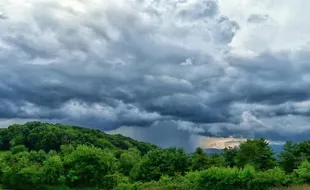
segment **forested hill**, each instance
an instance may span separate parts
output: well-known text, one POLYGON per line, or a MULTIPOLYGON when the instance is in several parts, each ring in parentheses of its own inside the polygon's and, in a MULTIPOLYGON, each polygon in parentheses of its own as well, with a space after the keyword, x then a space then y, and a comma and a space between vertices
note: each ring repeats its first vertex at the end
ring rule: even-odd
POLYGON ((59 124, 54 124, 38 122, 29 122, 22 125, 20 124, 16 124, 12 125, 7 128, 0 129, 0 150, 9 150, 13 146, 19 145, 23 145, 30 150, 43 150, 47 152, 50 150, 54 150, 59 151, 61 146, 67 144, 76 145, 80 144, 89 145, 104 149, 117 150, 127 150, 131 148, 137 148, 143 155, 151 149, 158 148, 154 145, 149 143, 143 142, 139 142, 128 137, 120 135, 115 135, 107 134, 99 130, 92 129, 79 127, 75 126, 70 126, 59 124))
POLYGON ((269 190, 274 187, 283 187, 301 184, 310 183, 310 140, 298 143, 288 142, 284 145, 283 151, 276 157, 273 150, 265 139, 250 139, 240 144, 239 148, 229 149, 209 155, 201 148, 197 148, 193 154, 186 154, 182 148, 171 148, 163 149, 149 143, 139 142, 121 135, 110 135, 98 130, 55 124, 36 122, 31 122, 21 125, 12 125, 5 129, 0 129, 0 178, 0 189, 29 190, 78 190, 156 190, 269 190))

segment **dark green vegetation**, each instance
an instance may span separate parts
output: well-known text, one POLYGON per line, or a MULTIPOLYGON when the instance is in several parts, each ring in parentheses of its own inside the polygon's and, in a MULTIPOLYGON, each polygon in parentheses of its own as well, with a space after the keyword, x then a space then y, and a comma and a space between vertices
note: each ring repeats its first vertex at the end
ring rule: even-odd
POLYGON ((180 148, 162 149, 148 143, 141 142, 119 135, 108 135, 98 130, 76 127, 36 122, 30 122, 23 125, 13 125, 0 130, 0 180, 3 187, 13 189, 49 189, 53 190, 78 189, 137 190, 141 189, 148 190, 185 190, 190 189, 205 190, 243 190, 247 189, 258 190, 310 183, 310 145, 310 141, 298 143, 287 142, 282 153, 276 159, 272 150, 264 139, 249 140, 241 145, 239 149, 227 149, 221 154, 206 155, 203 149, 199 148, 192 154, 187 154, 180 148))

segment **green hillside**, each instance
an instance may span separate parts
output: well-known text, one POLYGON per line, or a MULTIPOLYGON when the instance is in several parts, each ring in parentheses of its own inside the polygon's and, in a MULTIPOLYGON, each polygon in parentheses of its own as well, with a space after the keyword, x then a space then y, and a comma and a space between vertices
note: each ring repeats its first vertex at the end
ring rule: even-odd
POLYGON ((37 122, 29 122, 22 125, 16 124, 9 126, 8 128, 0 129, 0 135, 1 139, 0 150, 9 150, 12 146, 19 145, 23 145, 30 150, 43 150, 47 152, 50 150, 54 150, 59 151, 61 146, 66 144, 77 145, 79 144, 92 145, 96 147, 104 149, 117 150, 127 150, 131 148, 137 148, 143 155, 147 152, 152 149, 157 148, 156 146, 149 143, 143 142, 139 142, 128 137, 120 135, 113 135, 107 134, 99 130, 92 129, 79 127, 75 126, 68 126, 60 124, 53 124, 37 122))
POLYGON ((226 149, 222 153, 207 155, 202 148, 197 148, 193 154, 186 154, 182 148, 173 148, 163 149, 151 144, 137 141, 121 135, 110 135, 97 130, 65 125, 34 122, 30 122, 22 125, 13 125, 0 130, 0 181, 2 188, 22 190, 35 189, 66 190, 73 189, 88 190, 92 189, 115 190, 229 190, 265 190, 273 188, 278 189, 310 183, 310 141, 298 143, 287 142, 283 151, 276 158, 272 149, 264 139, 249 140, 240 145, 239 149, 226 149))

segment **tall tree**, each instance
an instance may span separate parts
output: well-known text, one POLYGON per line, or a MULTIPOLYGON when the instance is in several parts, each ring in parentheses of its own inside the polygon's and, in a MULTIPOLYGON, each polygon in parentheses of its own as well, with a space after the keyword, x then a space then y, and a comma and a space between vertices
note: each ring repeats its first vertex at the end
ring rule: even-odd
POLYGON ((191 157, 191 170, 203 170, 208 168, 208 165, 209 161, 208 156, 207 156, 202 148, 198 147, 195 151, 191 157))
POLYGON ((176 173, 183 174, 189 170, 189 165, 190 163, 189 156, 185 154, 184 150, 180 148, 171 148, 167 149, 158 149, 152 150, 146 154, 138 165, 137 164, 130 175, 136 180, 148 181, 155 180, 159 180, 162 175, 174 176, 176 173))
POLYGON ((243 167, 246 165, 253 165, 256 169, 261 170, 265 170, 273 168, 276 164, 276 160, 274 156, 274 153, 272 149, 266 140, 262 138, 258 139, 248 140, 240 145, 240 148, 236 155, 236 160, 235 158, 236 163, 239 167, 243 167))
POLYGON ((292 172, 292 171, 298 167, 299 161, 297 156, 296 147, 297 145, 291 141, 287 141, 289 142, 286 142, 283 148, 283 150, 279 155, 279 163, 282 168, 288 173, 292 172))
POLYGON ((306 160, 310 161, 310 141, 304 141, 300 142, 300 143, 296 145, 294 153, 297 158, 298 156, 299 163, 301 163, 306 160))
POLYGON ((236 160, 237 150, 238 152, 237 148, 233 148, 229 147, 230 148, 225 148, 223 154, 224 159, 226 164, 226 166, 232 167, 236 166, 236 160))

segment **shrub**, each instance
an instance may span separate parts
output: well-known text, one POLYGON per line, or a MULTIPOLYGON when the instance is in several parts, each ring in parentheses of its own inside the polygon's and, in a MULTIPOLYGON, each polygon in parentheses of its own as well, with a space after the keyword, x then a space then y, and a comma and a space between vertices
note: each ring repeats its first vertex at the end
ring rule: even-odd
POLYGON ((14 155, 15 154, 22 152, 28 151, 28 149, 23 145, 18 145, 13 147, 12 146, 11 151, 14 155))
POLYGON ((295 169, 291 175, 293 180, 293 183, 296 184, 310 183, 310 163, 307 161, 303 161, 305 162, 302 162, 300 166, 296 169, 295 169))
POLYGON ((224 168, 212 167, 207 170, 196 172, 191 172, 186 175, 187 179, 193 184, 195 189, 218 190, 234 189, 235 190, 245 190, 249 189, 254 190, 262 190, 267 189, 270 187, 275 187, 288 185, 291 182, 286 178, 288 177, 282 169, 278 168, 271 169, 264 172, 259 172, 255 171, 254 167, 250 166, 246 166, 244 169, 232 168, 224 168))
POLYGON ((272 168, 274 169, 270 169, 264 172, 257 172, 255 176, 255 177, 251 183, 251 189, 260 190, 267 189, 271 187, 279 187, 288 185, 290 182, 289 178, 288 177, 282 169, 278 168, 272 168))

